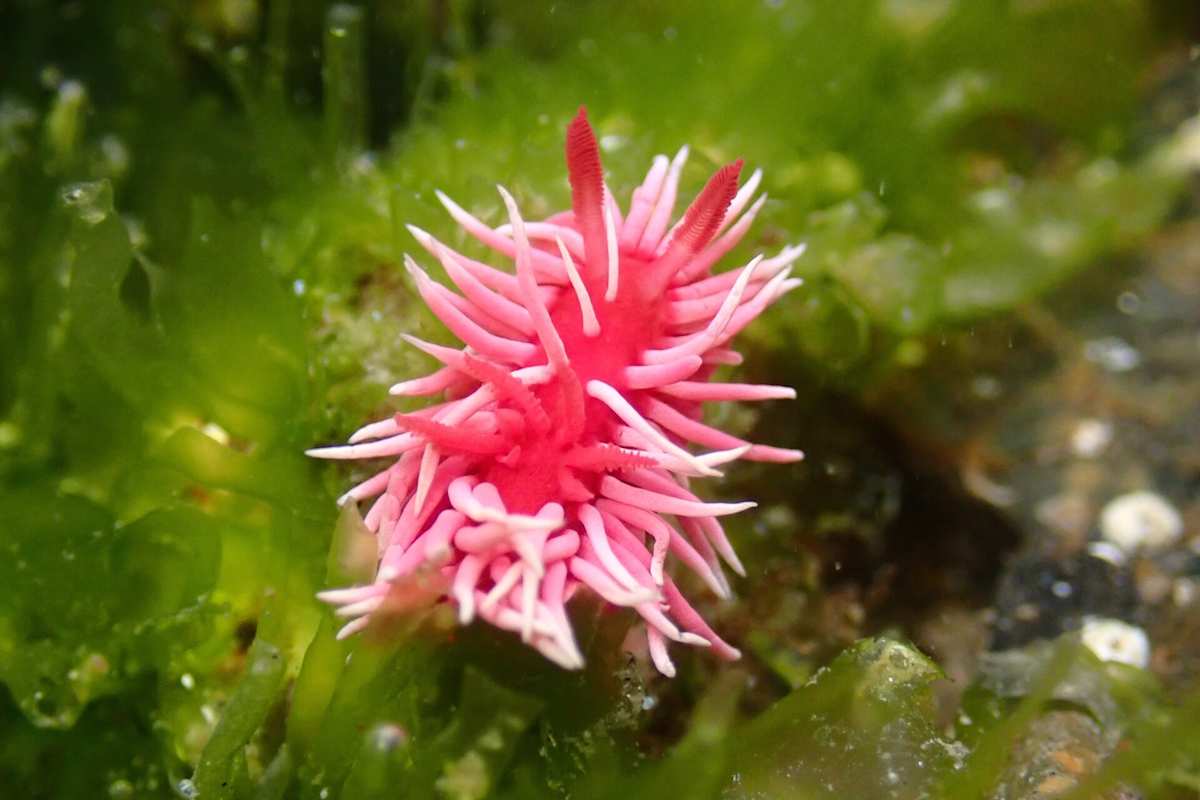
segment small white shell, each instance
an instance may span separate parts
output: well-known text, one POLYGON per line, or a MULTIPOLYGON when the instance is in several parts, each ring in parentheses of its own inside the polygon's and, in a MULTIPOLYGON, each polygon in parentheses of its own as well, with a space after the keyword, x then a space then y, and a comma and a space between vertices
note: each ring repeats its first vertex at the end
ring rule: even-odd
POLYGON ((1117 497, 1109 502, 1101 512, 1100 526, 1103 538, 1128 552, 1144 549, 1150 550, 1164 548, 1176 542, 1183 534, 1183 520, 1178 511, 1160 495, 1149 491, 1137 491, 1117 497))
POLYGON ((1087 617, 1084 621, 1081 633, 1081 638, 1084 645, 1103 661, 1121 663, 1141 669, 1148 667, 1150 653, 1150 643, 1146 633, 1142 629, 1119 620, 1099 617, 1087 617))

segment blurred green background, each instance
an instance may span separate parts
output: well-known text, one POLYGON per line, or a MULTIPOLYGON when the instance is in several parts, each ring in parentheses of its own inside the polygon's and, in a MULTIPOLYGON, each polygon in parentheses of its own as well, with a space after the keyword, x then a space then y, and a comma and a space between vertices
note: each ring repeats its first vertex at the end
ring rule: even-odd
MULTIPOLYGON (((1047 362, 1046 347, 1025 349, 1029 329, 1062 343, 1078 317, 1045 312, 1113 275, 1138 275, 1137 256, 1195 217, 1194 178, 1200 162, 1200 16, 1192 3, 1133 0, 888 0, 630 3, 475 0, 334 4, 306 0, 8 0, 0 5, 0 701, 0 796, 40 798, 743 797, 1196 797, 1200 777, 1193 665, 1145 670, 1102 662, 1057 628, 1001 663, 986 660, 1002 562, 1037 531, 959 481, 975 454, 961 428, 992 429, 998 404, 978 384, 980 364, 1047 362), (624 202, 655 154, 691 145, 685 190, 736 156, 764 169, 769 200, 752 235, 729 260, 803 240, 802 286, 747 333, 745 376, 799 386, 800 400, 762 413, 726 410, 720 424, 810 452, 805 467, 735 470, 730 484, 709 491, 763 498, 764 507, 732 532, 752 570, 731 605, 705 607, 748 657, 733 669, 681 652, 681 677, 666 683, 620 649, 629 618, 580 601, 574 614, 589 661, 584 674, 564 674, 494 630, 458 630, 436 610, 382 635, 336 644, 333 619, 313 593, 355 575, 333 555, 357 523, 332 502, 358 473, 311 463, 301 453, 395 407, 385 388, 427 366, 398 334, 444 338, 399 269, 410 221, 470 251, 432 196, 437 187, 492 223, 501 219, 495 183, 507 185, 534 218, 569 204, 561 153, 564 126, 580 104, 589 106, 613 189, 624 202), (1073 754, 1047 785, 1013 745, 1057 724, 1065 708, 1087 722, 1089 757, 1073 754), (970 618, 944 634, 971 657, 934 652, 930 623, 970 618)), ((1181 495, 1196 505, 1196 462, 1190 450, 1169 468, 1181 495)), ((1196 407, 1185 405, 1154 442, 1200 435, 1196 407)), ((1186 280, 1173 285, 1186 327, 1199 303, 1186 280)), ((1182 548, 1171 578, 1200 574, 1182 548)), ((1039 403, 1040 417, 1070 401, 1060 390, 1039 403)))

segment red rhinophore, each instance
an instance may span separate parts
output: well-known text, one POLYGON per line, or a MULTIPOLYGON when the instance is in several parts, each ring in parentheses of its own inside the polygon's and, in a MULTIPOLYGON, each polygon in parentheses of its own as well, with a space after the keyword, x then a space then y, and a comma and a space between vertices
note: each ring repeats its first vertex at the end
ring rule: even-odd
POLYGON ((515 275, 461 255, 422 230, 409 226, 416 240, 444 268, 461 295, 435 282, 409 257, 404 260, 425 302, 466 347, 460 350, 404 337, 445 366, 430 375, 393 386, 393 395, 447 395, 447 402, 410 414, 398 414, 358 430, 347 445, 309 450, 312 456, 336 459, 394 458, 394 464, 344 494, 339 503, 376 498, 364 521, 378 539, 378 576, 369 585, 320 593, 349 621, 338 638, 363 629, 391 598, 415 596, 410 579, 419 572, 439 578, 424 593, 453 602, 464 625, 477 616, 512 632, 565 669, 583 665, 564 605, 583 586, 613 604, 632 607, 645 621, 649 653, 660 672, 673 676, 667 641, 710 647, 720 658, 736 659, 740 653, 717 636, 680 592, 663 567, 671 552, 722 598, 730 594, 720 561, 745 574, 717 519, 755 504, 704 502, 687 487, 691 477, 718 476, 717 466, 739 458, 784 463, 802 458, 801 452, 751 444, 700 422, 703 402, 794 398, 791 388, 708 381, 716 366, 740 361, 727 342, 776 299, 799 283, 788 275, 804 247, 788 247, 772 258, 757 257, 741 268, 713 275, 710 268, 742 239, 765 198, 748 205, 762 177, 757 170, 739 190, 740 160, 718 170, 674 227, 670 227, 686 147, 672 161, 658 155, 624 215, 605 185, 595 135, 582 108, 567 130, 566 156, 573 208, 537 223, 523 220, 512 197, 500 187, 510 222, 493 230, 439 192, 438 197, 461 228, 515 264, 515 275), (718 449, 697 454, 691 445, 718 449))

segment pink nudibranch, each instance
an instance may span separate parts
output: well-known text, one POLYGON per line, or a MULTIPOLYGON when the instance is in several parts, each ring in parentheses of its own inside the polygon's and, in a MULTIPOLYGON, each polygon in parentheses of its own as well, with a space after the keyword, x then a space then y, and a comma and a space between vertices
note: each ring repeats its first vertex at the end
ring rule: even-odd
POLYGON ((493 229, 438 192, 452 219, 484 245, 515 262, 514 275, 457 253, 425 231, 409 226, 417 242, 441 264, 461 295, 432 280, 411 257, 404 261, 430 310, 466 345, 461 350, 404 337, 444 365, 429 376, 396 384, 393 395, 445 395, 445 402, 367 425, 351 436, 349 445, 309 450, 311 456, 335 459, 395 458, 394 464, 345 493, 339 503, 375 499, 364 521, 378 541, 378 567, 373 584, 320 593, 348 620, 339 639, 364 629, 394 591, 421 569, 439 576, 464 625, 477 616, 511 632, 565 669, 584 664, 564 604, 583 586, 615 605, 632 607, 645 623, 648 651, 659 672, 673 676, 667 641, 706 647, 720 658, 734 660, 741 654, 716 634, 681 593, 663 565, 671 552, 721 597, 730 596, 721 561, 745 575, 718 519, 755 504, 704 502, 688 488, 689 477, 720 475, 717 466, 739 459, 785 463, 803 458, 800 451, 751 444, 700 422, 703 402, 794 398, 790 387, 710 382, 715 367, 740 361, 729 340, 799 281, 788 277, 802 245, 713 276, 711 269, 745 234, 764 200, 751 201, 762 175, 757 171, 739 188, 741 161, 719 168, 675 226, 670 225, 686 147, 673 160, 658 156, 624 214, 604 182, 596 137, 582 108, 567 129, 566 156, 573 207, 541 222, 525 222, 510 194, 500 187, 509 223, 493 229), (715 449, 697 454, 692 445, 715 449))

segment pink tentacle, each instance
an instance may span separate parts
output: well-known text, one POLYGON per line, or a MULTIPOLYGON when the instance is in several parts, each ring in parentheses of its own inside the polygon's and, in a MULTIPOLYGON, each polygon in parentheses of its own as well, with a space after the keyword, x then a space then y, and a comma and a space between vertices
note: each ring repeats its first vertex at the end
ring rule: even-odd
POLYGON ((621 229, 620 246, 623 251, 636 252, 648 221, 656 206, 670 163, 666 156, 658 155, 653 160, 652 165, 642 184, 633 191, 629 214, 621 229))
POLYGON ((685 500, 632 486, 621 481, 610 475, 601 478, 600 489, 602 495, 627 505, 680 516, 722 516, 734 514, 757 506, 754 502, 727 503, 705 502, 685 500))
POLYGON ((389 394, 396 396, 428 396, 457 387, 465 389, 470 387, 471 383, 470 379, 455 370, 447 368, 441 368, 430 375, 420 378, 398 382, 389 388, 389 394))
MULTIPOLYGON (((511 259, 516 259, 517 249, 513 240, 499 234, 463 209, 442 192, 437 191, 436 195, 448 212, 466 231, 488 247, 511 259)), ((566 277, 557 258, 540 250, 531 250, 531 266, 537 272, 538 281, 562 285, 566 283, 566 277)))
POLYGON ((784 386, 736 383, 717 383, 686 381, 680 381, 658 387, 661 393, 683 400, 700 402, 715 401, 760 401, 782 399, 793 399, 797 396, 794 388, 784 386))
POLYGON ((495 335, 511 339, 520 340, 525 334, 520 330, 493 316, 469 299, 459 295, 432 279, 407 256, 405 263, 410 274, 414 276, 420 294, 434 314, 444 321, 447 306, 453 307, 459 314, 469 319, 479 327, 495 335))
MULTIPOLYGON (((667 296, 670 301, 692 300, 713 295, 724 295, 732 286, 745 267, 741 267, 673 287, 668 291, 667 296)), ((756 277, 768 280, 795 262, 807 250, 804 245, 785 247, 775 256, 763 260, 756 271, 756 277)))
MULTIPOLYGON (((668 303, 664 319, 667 325, 678 328, 682 328, 710 320, 719 311, 726 295, 717 293, 694 299, 678 300, 668 303)), ((745 303, 757 296, 767 284, 771 276, 764 276, 761 270, 756 270, 755 278, 749 281, 741 302, 745 303)))
POLYGON ((469 300, 493 318, 526 336, 532 336, 534 332, 533 322, 524 306, 489 288, 473 274, 456 261, 446 248, 438 247, 438 253, 441 263, 449 276, 469 300))
MULTIPOLYGON (((718 597, 729 597, 729 589, 716 575, 713 569, 703 558, 690 542, 661 518, 638 507, 618 502, 608 502, 601 500, 597 504, 618 518, 647 532, 654 538, 657 551, 662 541, 684 564, 698 575, 718 597)), ((659 562, 657 552, 651 559, 651 574, 657 584, 661 584, 661 575, 654 570, 659 562)))
POLYGON ((656 200, 655 205, 635 252, 648 256, 653 255, 659 246, 666 231, 675 205, 681 173, 690 150, 684 145, 670 163, 665 180, 656 200))
POLYGON ((498 336, 485 329, 440 295, 432 287, 432 280, 417 278, 418 290, 436 316, 463 342, 489 357, 502 361, 524 365, 532 362, 539 352, 535 345, 498 336))
POLYGON ((500 191, 508 212, 513 227, 516 250, 516 262, 518 283, 522 292, 522 301, 532 320, 538 338, 551 366, 558 370, 567 367, 568 361, 564 346, 544 304, 537 293, 537 283, 533 273, 531 258, 534 251, 530 248, 522 218, 511 195, 501 187, 500 191))
MULTIPOLYGON (((503 296, 513 303, 520 304, 520 291, 515 276, 469 257, 451 248, 416 226, 408 225, 408 229, 421 246, 434 257, 440 259, 443 253, 454 259, 455 262, 486 287, 503 296)), ((544 302, 550 303, 557 294, 557 289, 552 286, 542 286, 540 292, 544 302)))
POLYGON ((781 463, 789 463, 802 460, 804 456, 803 451, 756 445, 689 418, 673 407, 654 398, 648 398, 646 402, 647 416, 684 440, 690 441, 705 447, 727 449, 750 445, 750 450, 743 456, 748 460, 781 463))
POLYGON ((380 494, 385 488, 389 479, 391 467, 378 473, 350 489, 338 499, 337 505, 341 506, 350 501, 356 502, 380 494))
POLYGON ((652 389, 675 383, 693 375, 702 366, 703 360, 699 355, 687 355, 673 361, 657 364, 628 366, 624 369, 623 376, 626 386, 631 389, 652 389))

